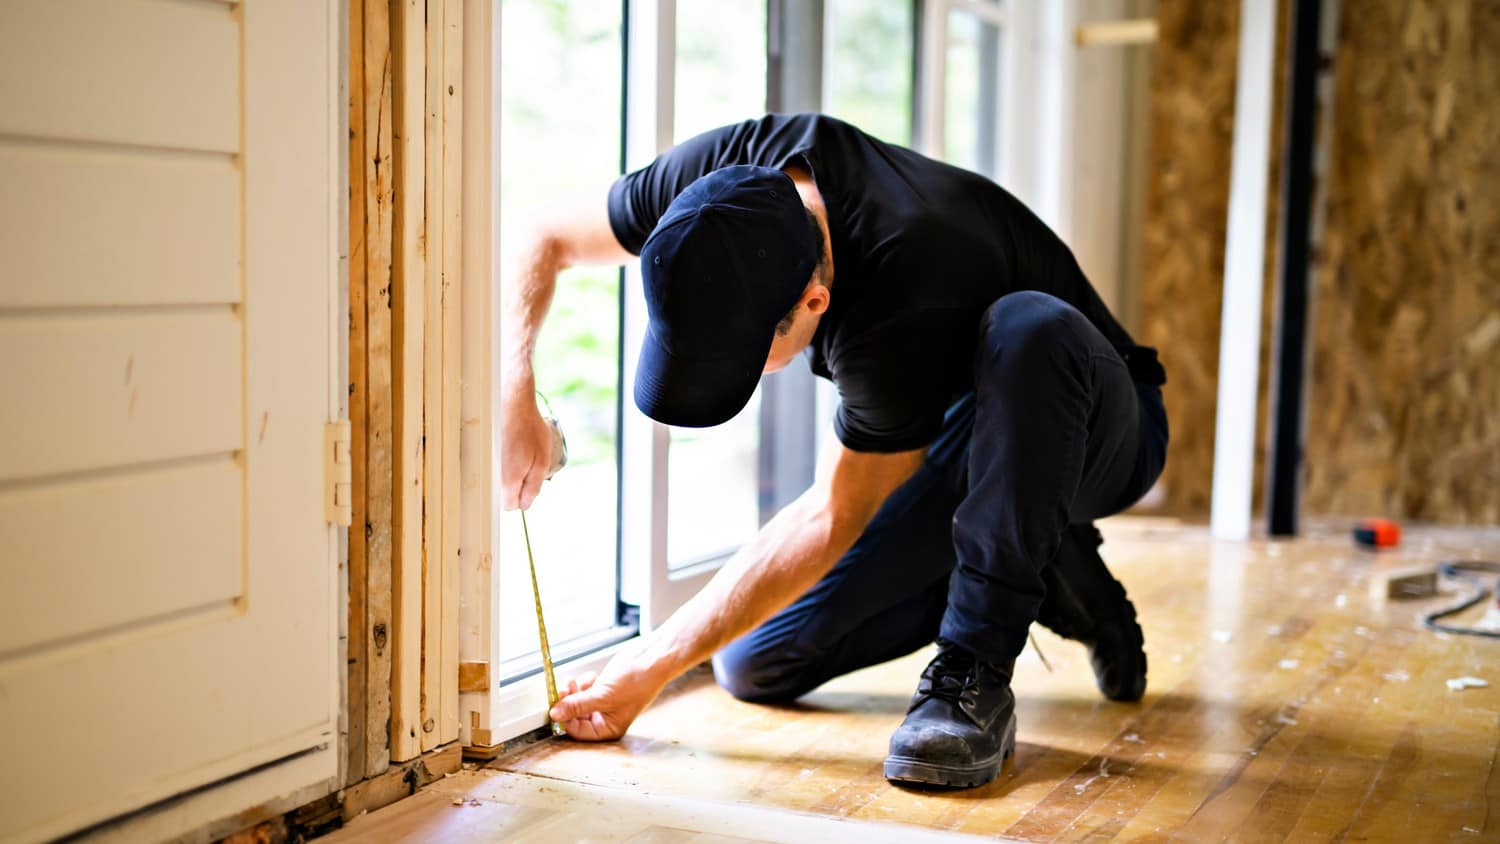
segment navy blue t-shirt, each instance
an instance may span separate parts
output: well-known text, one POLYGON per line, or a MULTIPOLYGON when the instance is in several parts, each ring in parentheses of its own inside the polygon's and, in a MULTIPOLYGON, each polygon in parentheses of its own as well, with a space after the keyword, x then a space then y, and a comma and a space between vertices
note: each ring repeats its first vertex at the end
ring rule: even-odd
POLYGON ((840 120, 818 114, 772 115, 706 132, 665 152, 645 168, 620 177, 608 193, 609 220, 620 245, 636 255, 672 200, 697 178, 720 167, 743 164, 781 168, 800 163, 810 169, 827 206, 834 274, 830 302, 808 351, 812 372, 835 381, 840 397, 834 428, 844 446, 861 452, 896 452, 924 447, 937 438, 948 406, 974 388, 973 364, 980 320, 987 307, 1008 292, 1036 289, 1077 307, 1118 349, 1134 345, 1089 284, 1066 245, 1014 196, 984 177, 879 140, 840 120))

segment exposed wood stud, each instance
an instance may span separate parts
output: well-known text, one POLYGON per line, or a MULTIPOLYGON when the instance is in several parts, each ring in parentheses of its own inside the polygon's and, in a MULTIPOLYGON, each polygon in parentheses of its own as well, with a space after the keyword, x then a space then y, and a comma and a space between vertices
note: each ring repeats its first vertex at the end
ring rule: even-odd
POLYGON ((422 742, 424 751, 438 744, 438 732, 426 727, 443 708, 441 685, 442 646, 442 551, 443 485, 441 481, 444 432, 440 424, 442 400, 442 205, 443 201, 442 160, 442 52, 444 6, 441 0, 431 0, 426 8, 423 129, 425 154, 422 231, 423 257, 422 411, 423 451, 423 497, 421 535, 422 611, 421 648, 421 716, 424 726, 422 742))
POLYGON ((441 425, 443 433, 442 478, 442 605, 445 610, 442 619, 440 683, 443 701, 439 721, 440 742, 449 742, 459 738, 459 703, 458 694, 460 578, 459 551, 460 508, 460 486, 461 294, 463 157, 462 132, 463 0, 443 0, 447 7, 444 17, 443 74, 447 94, 443 108, 443 248, 441 285, 443 378, 441 425))
POLYGON ((367 456, 366 311, 366 192, 365 173, 368 159, 365 154, 364 0, 349 0, 349 263, 349 416, 351 429, 352 495, 352 519, 348 534, 348 613, 346 710, 345 785, 364 779, 366 766, 366 600, 367 578, 366 491, 367 456))
POLYGON ((424 213, 425 134, 423 128, 425 45, 425 8, 423 0, 403 0, 392 7, 391 50, 394 65, 393 92, 395 182, 394 223, 392 243, 394 431, 393 603, 394 629, 392 676, 392 761, 402 761, 420 754, 422 611, 421 529, 422 523, 424 443, 422 432, 425 246, 422 224, 424 213))
POLYGON ((391 35, 388 3, 366 0, 364 7, 364 145, 365 180, 366 402, 366 595, 366 617, 363 627, 366 637, 366 778, 383 772, 390 764, 392 655, 389 633, 393 619, 392 585, 393 581, 393 477, 392 304, 393 158, 391 35))

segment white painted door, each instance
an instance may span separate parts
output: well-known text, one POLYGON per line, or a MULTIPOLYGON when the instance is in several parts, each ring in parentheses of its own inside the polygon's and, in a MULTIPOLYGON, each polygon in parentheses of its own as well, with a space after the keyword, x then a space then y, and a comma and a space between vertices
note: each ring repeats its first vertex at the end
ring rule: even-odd
POLYGON ((223 805, 225 813, 336 775, 337 536, 324 517, 324 430, 338 412, 338 65, 341 27, 336 0, 0 0, 0 722, 5 725, 0 793, 0 841, 53 837, 280 760, 296 760, 293 780, 260 777, 262 794, 238 789, 242 806, 223 805))

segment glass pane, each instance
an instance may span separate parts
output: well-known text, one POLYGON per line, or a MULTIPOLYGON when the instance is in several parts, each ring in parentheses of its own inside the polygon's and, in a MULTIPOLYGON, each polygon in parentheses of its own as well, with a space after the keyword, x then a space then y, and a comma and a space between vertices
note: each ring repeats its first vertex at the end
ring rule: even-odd
POLYGON ((913 39, 913 4, 888 0, 828 0, 825 15, 830 34, 825 64, 828 113, 847 121, 873 135, 889 142, 905 145, 911 144, 913 39))
MULTIPOLYGON (((668 566, 676 570, 733 549, 745 541, 759 526, 758 507, 759 390, 745 409, 731 421, 714 429, 673 429, 669 454, 668 531, 668 566)), ((679 0, 677 7, 677 50, 675 135, 678 142, 713 128, 764 114, 766 82, 766 5, 764 0, 679 0)))
POLYGON ((674 136, 678 143, 706 130, 760 116, 765 112, 766 78, 766 0, 678 0, 677 11, 674 136))
POLYGON ((673 429, 669 460, 668 541, 669 567, 676 570, 734 550, 759 527, 758 484, 759 416, 760 394, 759 388, 747 406, 733 421, 714 429, 673 429))
MULTIPOLYGON (((547 396, 568 440, 570 464, 544 487, 527 515, 552 646, 614 625, 617 606, 617 417, 619 366, 619 270, 612 268, 580 268, 563 273, 534 357, 538 389, 547 396)), ((504 0, 501 59, 501 173, 502 263, 515 247, 513 223, 523 223, 532 209, 582 189, 599 187, 620 171, 622 19, 619 0, 504 0)), ((537 635, 526 553, 518 514, 506 513, 502 520, 500 558, 500 659, 507 660, 537 652, 537 635)))
POLYGON ((994 178, 997 174, 998 97, 1000 65, 999 29, 969 13, 953 10, 948 15, 948 48, 946 52, 944 158, 948 162, 994 178))

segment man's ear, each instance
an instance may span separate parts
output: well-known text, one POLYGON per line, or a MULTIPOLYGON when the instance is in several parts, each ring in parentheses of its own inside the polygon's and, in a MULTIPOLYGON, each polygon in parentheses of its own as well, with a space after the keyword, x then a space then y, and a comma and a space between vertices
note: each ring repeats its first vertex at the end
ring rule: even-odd
POLYGON ((812 282, 804 292, 799 304, 806 307, 813 315, 820 315, 828 309, 830 302, 830 291, 828 287, 818 282, 812 282))

